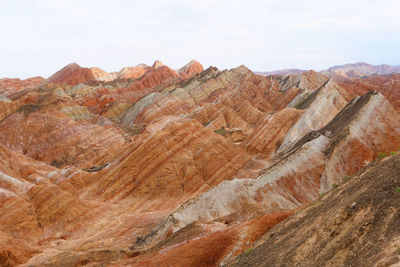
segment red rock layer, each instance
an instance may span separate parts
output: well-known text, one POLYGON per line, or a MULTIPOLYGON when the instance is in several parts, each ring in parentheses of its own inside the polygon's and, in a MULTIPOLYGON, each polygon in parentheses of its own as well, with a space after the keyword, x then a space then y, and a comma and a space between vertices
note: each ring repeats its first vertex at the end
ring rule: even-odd
POLYGON ((270 159, 280 146, 284 140, 285 136, 288 131, 303 113, 303 111, 295 109, 283 109, 265 118, 263 122, 260 123, 258 127, 254 129, 252 133, 241 145, 247 148, 250 152, 255 153, 260 153, 265 157, 270 159))
POLYGON ((44 78, 38 76, 38 77, 29 78, 24 80, 21 80, 17 78, 12 79, 8 78, 6 78, 0 79, 0 95, 3 95, 2 94, 7 96, 22 90, 31 89, 37 86, 45 80, 44 78))
MULTIPOLYGON (((0 142, 12 149, 23 153, 32 158, 57 166, 69 165, 82 166, 88 165, 103 164, 113 159, 112 154, 120 149, 125 142, 121 130, 114 127, 112 125, 104 126, 93 124, 86 122, 77 122, 69 117, 64 113, 72 112, 74 108, 62 110, 65 112, 56 111, 46 105, 32 104, 28 104, 20 107, 18 112, 14 112, 5 119, 0 122, 0 142)), ((78 108, 77 113, 81 112, 78 108)))
POLYGON ((90 70, 95 80, 98 80, 108 75, 109 74, 105 71, 101 69, 96 67, 92 67, 91 69, 90 67, 90 70))
POLYGON ((224 223, 217 226, 199 225, 188 229, 169 239, 168 242, 156 251, 131 259, 114 262, 110 266, 172 266, 217 266, 222 262, 227 262, 247 249, 247 244, 253 243, 268 230, 294 212, 287 212, 285 213, 271 214, 262 216, 244 223, 228 227, 224 223), (198 233, 193 235, 197 229, 198 233))
POLYGON ((86 95, 81 99, 80 103, 88 107, 94 112, 98 114, 107 114, 113 116, 117 112, 119 116, 124 112, 126 108, 135 103, 147 95, 154 92, 158 92, 165 88, 185 81, 198 73, 203 69, 200 63, 191 63, 187 65, 187 71, 179 74, 159 61, 155 61, 151 68, 143 64, 133 67, 123 68, 119 73, 112 73, 98 80, 105 80, 109 84, 105 86, 98 86, 95 92, 86 95), (129 84, 125 84, 126 80, 128 80, 129 84))
POLYGON ((177 81, 182 80, 178 73, 158 61, 156 61, 153 65, 140 79, 136 80, 129 84, 127 88, 118 89, 118 93, 130 93, 127 96, 131 102, 135 102, 139 100, 146 95, 154 91, 154 87, 162 84, 169 85, 177 81))
POLYGON ((62 84, 71 85, 76 85, 80 83, 87 83, 94 80, 99 73, 98 69, 96 68, 94 74, 93 71, 89 68, 83 68, 77 64, 75 63, 71 63, 59 71, 54 74, 46 80, 45 84, 57 84, 64 85, 62 84))
POLYGON ((400 74, 390 74, 392 75, 376 76, 372 76, 362 79, 349 79, 339 82, 339 85, 345 89, 354 96, 358 95, 362 95, 372 90, 375 90, 383 94, 395 108, 398 112, 400 109, 400 74))
POLYGON ((197 61, 196 60, 192 60, 178 71, 179 74, 185 78, 189 78, 195 75, 204 71, 204 69, 202 65, 197 61))
POLYGON ((264 85, 271 88, 268 93, 268 98, 274 108, 279 110, 286 107, 297 97, 299 97, 299 100, 294 102, 290 107, 295 107, 299 102, 314 91, 321 87, 327 80, 327 77, 311 70, 297 75, 292 74, 288 75, 280 75, 268 77, 264 79, 266 84, 264 85))
POLYGON ((137 79, 143 76, 147 71, 150 67, 144 64, 141 64, 134 67, 126 67, 121 70, 118 74, 118 78, 123 79, 137 79))
POLYGON ((150 129, 146 130, 138 140, 117 160, 120 164, 114 164, 100 174, 91 188, 91 191, 105 199, 117 199, 121 200, 131 196, 140 201, 140 209, 148 208, 155 209, 154 203, 148 206, 153 200, 161 201, 157 208, 161 209, 166 208, 170 205, 175 205, 181 200, 189 197, 197 192, 207 190, 224 180, 231 179, 249 160, 243 151, 237 147, 231 147, 224 138, 212 132, 194 120, 181 121, 171 118, 164 118, 150 129), (118 172, 118 180, 113 179, 118 172), (155 191, 159 191, 157 195, 151 194, 155 191))

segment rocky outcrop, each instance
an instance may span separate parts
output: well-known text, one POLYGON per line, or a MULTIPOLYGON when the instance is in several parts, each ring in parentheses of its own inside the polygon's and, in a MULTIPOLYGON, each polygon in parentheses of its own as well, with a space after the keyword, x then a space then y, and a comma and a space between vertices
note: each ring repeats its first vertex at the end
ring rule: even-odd
POLYGON ((374 159, 377 155, 372 151, 385 151, 399 147, 400 143, 400 126, 398 122, 394 124, 388 121, 398 121, 400 116, 390 105, 381 94, 371 93, 352 101, 328 124, 322 130, 311 132, 295 144, 289 152, 275 164, 254 180, 250 179, 236 179, 224 182, 202 194, 195 199, 188 201, 173 213, 154 233, 153 238, 159 238, 169 231, 175 232, 196 221, 210 222, 246 209, 250 206, 264 213, 271 213, 286 210, 292 210, 317 199, 319 195, 341 182, 347 175, 352 175, 374 159), (376 138, 370 138, 373 132, 376 138), (389 137, 385 133, 390 133, 389 137))
POLYGON ((84 110, 72 106, 63 108, 59 111, 53 111, 51 106, 36 104, 28 104, 22 106, 16 111, 0 122, 0 142, 13 150, 21 152, 30 157, 60 167, 66 165, 71 165, 83 167, 86 164, 92 165, 106 163, 112 159, 114 153, 121 149, 125 141, 121 130, 112 125, 102 125, 89 123, 92 113, 83 113, 84 110))
POLYGON ((23 90, 27 90, 35 88, 37 86, 42 83, 45 79, 39 76, 37 77, 30 78, 23 80, 16 78, 13 79, 9 78, 4 78, 0 79, 0 96, 4 96, 7 97, 16 93, 23 90))
POLYGON ((251 243, 272 227, 289 216, 291 212, 286 213, 282 213, 266 215, 237 225, 229 226, 229 222, 219 223, 214 225, 200 224, 194 224, 171 236, 164 242, 148 253, 129 259, 115 261, 111 266, 147 266, 217 266, 231 260, 246 249, 247 244, 251 243), (190 239, 186 242, 181 242, 186 239, 190 239), (192 238, 197 235, 199 237, 192 238))
POLYGON ((108 74, 107 72, 101 69, 96 67, 92 67, 91 69, 90 67, 90 70, 95 80, 100 80, 107 76, 108 74))
POLYGON ((45 82, 45 84, 76 85, 82 83, 87 83, 96 79, 96 75, 97 77, 100 72, 103 76, 103 72, 98 69, 93 70, 89 68, 83 68, 76 63, 71 63, 66 66, 48 78, 45 82))
POLYGON ((178 71, 179 74, 187 79, 199 73, 201 73, 204 69, 202 65, 197 61, 195 60, 193 60, 191 61, 180 69, 178 71))
POLYGON ((103 76, 97 77, 96 80, 101 81, 110 82, 116 80, 123 80, 138 79, 143 76, 150 67, 145 64, 141 64, 134 66, 130 66, 122 68, 121 70, 117 72, 113 72, 103 76))
POLYGON ((30 258, 41 251, 37 248, 33 247, 28 244, 5 233, 0 230, 0 262, 1 266, 7 267, 16 266, 25 263, 30 258))
POLYGON ((313 130, 318 130, 327 124, 347 103, 346 96, 346 92, 330 79, 323 86, 303 100, 302 102, 298 103, 297 107, 306 110, 296 123, 291 127, 277 153, 281 153, 288 150, 293 144, 307 133, 313 130))
POLYGON ((282 143, 286 135, 289 130, 297 121, 303 113, 303 111, 297 109, 287 108, 279 111, 266 117, 263 122, 260 123, 252 132, 252 134, 241 144, 245 147, 252 153, 262 154, 266 159, 271 159, 282 143))
POLYGON ((117 78, 122 79, 128 79, 126 80, 133 79, 137 79, 143 76, 150 67, 145 64, 139 64, 139 65, 132 67, 125 67, 120 70, 118 74, 117 78))
POLYGON ((294 75, 293 74, 272 76, 265 79, 266 86, 270 87, 268 94, 268 99, 275 109, 281 109, 287 107, 295 107, 315 91, 321 87, 328 79, 327 77, 318 73, 314 71, 310 70, 311 71, 304 72, 300 74, 294 75))
POLYGON ((205 191, 224 180, 231 179, 249 160, 241 149, 237 147, 231 147, 225 139, 209 130, 196 121, 192 120, 179 121, 176 117, 165 117, 158 122, 147 127, 138 140, 105 171, 101 172, 90 190, 106 199, 122 199, 131 196, 140 202, 140 209, 150 208, 149 204, 153 201, 160 201, 159 208, 173 204, 175 208, 179 201, 185 200, 197 192, 205 191), (156 195, 150 194, 154 190, 160 192, 156 195))
POLYGON ((179 74, 174 71, 167 66, 163 64, 159 61, 155 61, 151 67, 141 78, 130 83, 126 88, 122 88, 117 91, 120 93, 124 93, 128 97, 131 102, 136 102, 142 98, 150 93, 154 92, 156 86, 161 86, 165 87, 182 80, 179 74))
POLYGON ((386 75, 382 76, 374 75, 373 76, 361 79, 349 79, 339 82, 339 85, 347 91, 353 96, 362 95, 372 90, 375 90, 383 94, 395 108, 398 112, 400 109, 400 101, 399 103, 400 95, 399 96, 400 88, 400 74, 394 74, 390 75, 386 75))
POLYGON ((323 196, 317 201, 275 227, 253 245, 254 249, 249 253, 244 254, 227 266, 319 266, 323 265, 336 266, 396 266, 400 261, 399 257, 398 240, 400 236, 399 217, 399 181, 397 175, 400 168, 400 157, 396 156, 387 160, 377 161, 367 166, 356 175, 347 179, 349 180, 323 196))

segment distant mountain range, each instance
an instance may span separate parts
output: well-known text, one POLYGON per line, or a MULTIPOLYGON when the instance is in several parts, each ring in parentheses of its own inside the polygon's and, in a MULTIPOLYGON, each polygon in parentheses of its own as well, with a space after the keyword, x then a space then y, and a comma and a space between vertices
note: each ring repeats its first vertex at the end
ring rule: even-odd
MULTIPOLYGON (((391 65, 381 64, 383 65, 372 65, 367 63, 361 62, 353 63, 335 66, 329 68, 321 71, 320 72, 326 76, 335 78, 337 80, 366 77, 366 76, 377 75, 385 75, 395 73, 400 73, 400 65, 395 66, 391 65)), ((263 72, 254 72, 257 74, 265 76, 276 75, 295 74, 299 74, 307 71, 308 70, 294 69, 284 69, 280 70, 263 72)))
POLYGON ((300 74, 307 71, 308 70, 296 69, 284 69, 280 70, 271 71, 261 72, 253 72, 256 74, 266 76, 276 75, 293 74, 300 74))

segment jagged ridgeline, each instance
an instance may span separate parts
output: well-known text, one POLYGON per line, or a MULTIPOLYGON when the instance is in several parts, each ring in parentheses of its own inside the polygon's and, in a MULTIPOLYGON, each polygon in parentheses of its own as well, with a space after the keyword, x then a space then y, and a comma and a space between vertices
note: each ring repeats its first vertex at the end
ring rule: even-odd
POLYGON ((73 62, 46 79, 38 77, 27 79, 0 79, 0 266, 9 266, 261 266, 386 266, 399 263, 400 247, 399 215, 400 181, 398 177, 400 141, 400 126, 399 103, 400 77, 392 67, 358 64, 339 66, 322 72, 297 70, 286 70, 258 76, 243 65, 226 71, 213 67, 205 68, 195 59, 176 71, 157 60, 151 65, 140 64, 109 73, 97 68, 84 68, 73 62))

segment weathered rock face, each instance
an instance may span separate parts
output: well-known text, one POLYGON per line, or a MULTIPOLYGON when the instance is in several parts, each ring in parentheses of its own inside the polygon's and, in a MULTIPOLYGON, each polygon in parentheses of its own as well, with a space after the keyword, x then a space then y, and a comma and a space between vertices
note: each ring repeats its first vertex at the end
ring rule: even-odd
POLYGON ((140 201, 138 209, 154 209, 154 201, 160 201, 158 208, 162 209, 178 203, 197 193, 213 187, 222 181, 233 177, 249 160, 245 153, 238 147, 231 146, 223 137, 217 135, 194 120, 181 121, 177 118, 167 117, 154 124, 142 133, 143 139, 139 139, 119 158, 97 178, 89 190, 105 199, 117 199, 121 200, 131 196, 140 201), (151 194, 155 191, 159 191, 157 195, 151 194), (114 179, 118 173, 118 180, 114 179))
POLYGON ((191 61, 180 69, 179 69, 178 73, 182 76, 189 78, 197 74, 202 72, 204 69, 202 65, 197 61, 195 60, 193 60, 191 61))
POLYGON ((173 83, 180 80, 180 76, 175 71, 164 65, 160 62, 156 61, 152 66, 140 79, 136 80, 129 84, 127 88, 123 88, 118 91, 121 92, 129 92, 129 96, 133 103, 137 101, 148 94, 154 91, 154 87, 163 85, 165 86, 173 83))
POLYGON ((157 250, 163 253, 152 252, 127 260, 118 260, 110 266, 213 266, 217 266, 231 260, 245 250, 248 243, 251 243, 272 227, 292 214, 292 212, 286 212, 261 216, 255 219, 242 223, 230 226, 228 221, 211 226, 204 224, 194 224, 171 236, 164 242, 157 246, 157 250), (189 242, 181 242, 181 240, 190 239, 189 242), (191 239, 195 235, 199 236, 196 238, 191 239))
MULTIPOLYGON (((354 174, 376 158, 379 152, 389 152, 400 147, 400 116, 381 93, 373 92, 351 99, 354 94, 317 72, 310 71, 299 74, 265 77, 254 74, 244 66, 222 71, 212 67, 205 70, 194 60, 176 72, 157 60, 151 67, 145 65, 123 68, 120 72, 107 73, 97 68, 82 68, 75 64, 69 65, 36 87, 10 94, 0 100, 0 246, 0 264, 30 266, 127 266, 193 265, 214 266, 227 263, 248 248, 269 229, 341 182, 344 177, 354 174)), ((395 103, 397 97, 394 93, 391 103, 395 103)))
POLYGON ((227 266, 272 266, 278 263, 284 266, 319 266, 323 265, 334 266, 395 266, 399 264, 398 241, 400 236, 399 217, 400 193, 395 189, 400 187, 397 174, 400 168, 400 156, 395 156, 387 160, 376 161, 366 167, 339 187, 329 192, 314 203, 275 227, 254 244, 254 249, 251 253, 243 254, 234 262, 227 266))
POLYGON ((317 199, 321 192, 326 191, 342 181, 345 176, 352 175, 374 159, 377 155, 372 151, 385 151, 399 147, 400 143, 400 125, 398 121, 400 116, 381 94, 371 93, 352 101, 328 124, 318 132, 311 132, 296 143, 294 147, 281 159, 277 159, 277 163, 269 168, 261 175, 254 180, 248 179, 237 179, 224 182, 186 203, 178 209, 160 226, 153 233, 152 239, 146 241, 150 243, 163 237, 170 231, 175 232, 196 221, 206 222, 210 223, 221 218, 231 215, 239 211, 244 214, 248 211, 248 207, 253 207, 251 212, 257 210, 263 213, 272 213, 287 210, 292 210, 317 199), (370 137, 371 132, 378 137, 374 139, 370 137), (396 121, 396 123, 387 123, 390 121, 396 121), (391 136, 385 135, 389 131, 391 136))
POLYGON ((96 67, 92 67, 91 69, 90 67, 90 70, 95 80, 101 80, 102 78, 107 76, 108 74, 107 72, 101 69, 96 67))
POLYGON ((62 84, 71 85, 76 85, 80 83, 87 83, 96 79, 97 74, 100 72, 97 68, 93 71, 89 68, 83 68, 79 66, 79 65, 75 63, 71 63, 59 71, 54 74, 46 80, 45 84, 57 84, 64 85, 62 84))
POLYGON ((400 88, 400 74, 391 74, 382 76, 374 75, 366 78, 360 79, 350 79, 344 80, 339 82, 339 85, 347 91, 353 96, 362 95, 372 90, 375 90, 383 94, 395 108, 398 112, 400 109, 400 101, 399 103, 400 95, 399 96, 400 88))
POLYGON ((128 79, 126 80, 133 79, 137 79, 143 76, 146 72, 146 71, 150 69, 150 67, 144 64, 140 64, 134 67, 126 67, 120 70, 118 74, 117 78, 122 79, 128 79))
POLYGON ((269 85, 272 90, 270 90, 268 98, 275 109, 281 109, 287 106, 291 107, 295 107, 311 94, 322 86, 328 79, 327 77, 318 73, 314 71, 310 70, 296 75, 292 74, 270 76, 266 81, 269 85))
POLYGON ((34 182, 38 182, 43 179, 43 175, 53 170, 53 167, 32 160, 10 150, 0 145, 0 239, 0 262, 2 266, 13 266, 24 263, 35 254, 42 252, 37 242, 43 234, 40 224, 38 223, 37 216, 27 194, 32 187, 34 182))
POLYGON ((13 79, 7 78, 0 79, 0 97, 3 96, 7 97, 8 96, 12 95, 22 90, 32 89, 42 83, 45 79, 41 77, 36 77, 30 78, 23 80, 16 78, 13 79))
POLYGON ((113 159, 113 154, 120 149, 125 142, 122 131, 110 125, 102 125, 89 123, 84 119, 90 119, 91 113, 72 106, 62 108, 58 111, 52 111, 52 107, 48 107, 38 104, 29 104, 22 106, 15 112, 10 115, 0 123, 0 142, 12 149, 23 153, 32 158, 60 167, 66 164, 77 166, 93 165, 106 163, 113 159), (79 121, 75 121, 81 118, 83 118, 79 121))
POLYGON ((278 151, 280 153, 289 149, 293 144, 307 133, 313 130, 317 130, 323 127, 347 104, 346 97, 346 92, 330 79, 317 91, 310 95, 297 105, 299 109, 306 109, 306 110, 300 119, 291 127, 278 151))
POLYGON ((9 267, 10 266, 16 266, 24 263, 30 258, 41 251, 37 248, 30 246, 19 239, 16 239, 7 234, 0 231, 0 262, 1 266, 9 267))
POLYGON ((116 80, 126 80, 137 79, 143 76, 150 67, 145 64, 140 64, 136 66, 131 66, 122 68, 120 71, 111 73, 97 77, 96 80, 99 81, 110 82, 116 80))
POLYGON ((0 100, 0 120, 2 120, 12 113, 25 104, 25 101, 22 99, 20 99, 16 101, 12 101, 8 99, 2 99, 4 100, 0 100))
POLYGON ((288 131, 303 113, 303 111, 297 109, 289 108, 278 111, 278 112, 266 117, 263 122, 260 123, 258 127, 253 130, 252 133, 242 144, 245 147, 250 151, 254 153, 259 153, 263 155, 267 158, 271 159, 275 153, 282 143, 288 131))

